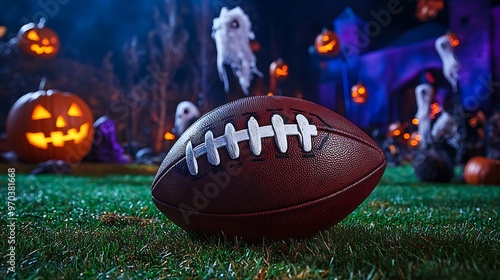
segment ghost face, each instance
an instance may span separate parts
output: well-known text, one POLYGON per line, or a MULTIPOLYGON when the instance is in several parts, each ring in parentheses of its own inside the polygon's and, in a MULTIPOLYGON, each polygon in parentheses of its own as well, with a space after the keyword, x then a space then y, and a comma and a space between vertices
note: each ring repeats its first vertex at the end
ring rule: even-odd
POLYGON ((249 94, 248 89, 254 74, 262 77, 262 73, 256 68, 256 58, 250 47, 249 40, 254 39, 255 35, 251 30, 251 22, 247 16, 239 6, 230 10, 226 8, 222 8, 221 12, 219 17, 213 20, 212 32, 212 36, 215 41, 217 50, 217 67, 220 79, 224 82, 224 90, 229 93, 229 84, 227 75, 224 64, 231 66, 233 73, 238 79, 240 85, 244 93, 249 94))
POLYGON ((200 113, 197 107, 191 102, 187 101, 183 101, 178 104, 176 111, 173 133, 179 136, 195 121, 200 117, 200 113))

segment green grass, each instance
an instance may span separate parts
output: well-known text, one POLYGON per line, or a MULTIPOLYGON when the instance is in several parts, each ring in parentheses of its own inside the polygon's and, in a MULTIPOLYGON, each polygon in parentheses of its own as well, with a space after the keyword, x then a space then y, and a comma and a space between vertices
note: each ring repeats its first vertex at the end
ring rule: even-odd
MULTIPOLYGON (((166 278, 238 278, 257 279, 272 278, 389 279, 496 279, 500 273, 500 187, 469 186, 461 184, 426 184, 417 182, 410 167, 388 168, 380 184, 365 202, 343 222, 309 239, 277 242, 265 241, 261 244, 247 244, 236 240, 226 241, 216 238, 201 240, 188 234, 170 222, 153 205, 150 198, 150 186, 153 176, 122 175, 118 176, 82 177, 46 175, 36 177, 17 174, 17 184, 16 279, 92 279, 119 278, 123 279, 166 278), (123 216, 101 216, 106 213, 115 213, 123 216)), ((13 277, 6 272, 7 262, 7 190, 2 186, 0 210, 3 218, 0 223, 1 255, 0 278, 13 277)), ((3 186, 7 185, 6 171, 0 178, 3 186)))

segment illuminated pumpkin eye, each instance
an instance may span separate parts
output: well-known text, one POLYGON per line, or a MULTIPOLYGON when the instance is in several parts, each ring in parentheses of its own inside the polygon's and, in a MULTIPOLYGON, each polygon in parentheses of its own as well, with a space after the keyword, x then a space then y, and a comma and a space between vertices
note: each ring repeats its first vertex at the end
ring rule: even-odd
POLYGON ((29 31, 29 32, 27 36, 28 39, 34 41, 39 41, 40 39, 40 38, 37 33, 33 30, 29 31))
POLYGON ((34 120, 46 119, 51 118, 51 114, 44 108, 40 105, 36 105, 34 109, 32 114, 31 119, 34 120))
POLYGON ((83 116, 82 115, 82 112, 78 105, 76 103, 72 103, 68 111, 68 116, 79 117, 83 116))

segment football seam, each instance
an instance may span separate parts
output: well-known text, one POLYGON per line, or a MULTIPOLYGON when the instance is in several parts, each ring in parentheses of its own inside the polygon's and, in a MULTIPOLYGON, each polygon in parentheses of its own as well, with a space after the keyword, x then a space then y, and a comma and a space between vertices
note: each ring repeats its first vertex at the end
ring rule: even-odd
MULTIPOLYGON (((378 147, 379 146, 374 145, 368 141, 367 141, 362 138, 352 134, 343 132, 343 131, 335 129, 331 127, 323 127, 317 126, 317 130, 335 134, 341 136, 348 138, 349 138, 367 146, 368 147, 374 150, 380 155, 381 155, 385 163, 385 156, 378 147)), ((174 161, 166 168, 163 171, 156 181, 154 181, 152 185, 152 191, 155 189, 159 181, 162 181, 164 176, 175 166, 181 161, 185 159, 186 159, 185 153, 184 156, 180 158, 176 161, 174 161)))
MULTIPOLYGON (((384 169, 386 164, 385 157, 383 161, 376 169, 369 173, 360 180, 355 182, 348 186, 336 192, 330 194, 326 196, 309 201, 299 204, 282 208, 258 212, 248 213, 212 213, 197 211, 193 211, 186 209, 180 208, 167 203, 162 202, 153 196, 154 201, 172 209, 178 212, 189 214, 208 216, 233 217, 242 217, 255 216, 270 215, 294 210, 310 206, 323 201, 328 200, 345 192, 367 180, 382 169, 384 169)), ((370 192, 370 194, 376 186, 376 184, 370 192)))

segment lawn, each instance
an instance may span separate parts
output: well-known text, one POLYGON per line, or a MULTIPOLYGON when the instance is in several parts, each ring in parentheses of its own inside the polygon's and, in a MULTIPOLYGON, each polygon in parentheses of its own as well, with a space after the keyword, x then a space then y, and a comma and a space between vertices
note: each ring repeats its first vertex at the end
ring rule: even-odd
MULTIPOLYGON (((309 239, 276 242, 264 241, 260 244, 247 244, 240 241, 217 238, 202 240, 188 234, 173 224, 156 209, 151 200, 150 189, 153 175, 119 175, 73 176, 45 175, 37 177, 17 174, 15 211, 17 217, 15 234, 16 279, 90 279, 119 278, 123 279, 170 278, 245 278, 250 279, 281 278, 304 279, 308 278, 371 279, 497 279, 500 274, 500 187, 470 186, 462 184, 433 184, 419 183, 415 178, 410 167, 388 168, 380 184, 362 205, 340 224, 309 239)), ((1 251, 0 278, 9 278, 13 275, 8 273, 8 246, 7 171, 0 176, 2 182, 0 211, 3 215, 0 224, 1 251)))

